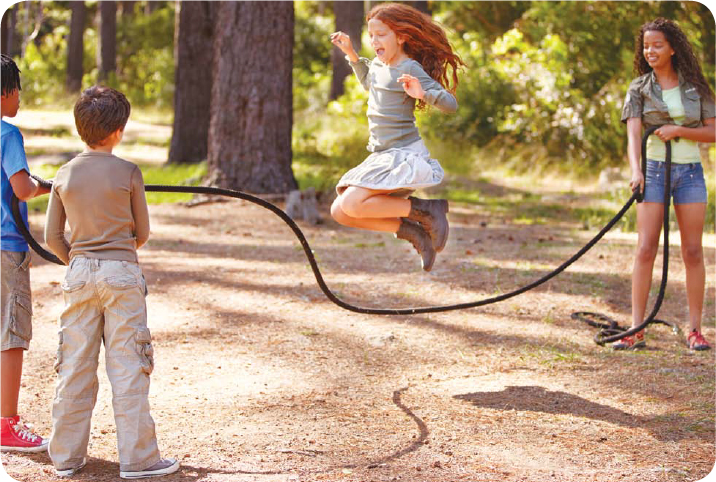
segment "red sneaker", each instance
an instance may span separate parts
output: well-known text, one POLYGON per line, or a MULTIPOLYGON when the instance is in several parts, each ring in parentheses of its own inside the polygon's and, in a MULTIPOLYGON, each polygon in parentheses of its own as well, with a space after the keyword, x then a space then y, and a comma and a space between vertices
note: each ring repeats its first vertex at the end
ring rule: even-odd
POLYGON ((17 415, 12 417, 0 417, 0 450, 10 451, 33 452, 39 452, 47 450, 49 439, 44 439, 33 432, 30 427, 21 422, 20 417, 17 415))
POLYGON ((711 347, 709 343, 705 339, 702 335, 701 332, 694 329, 690 333, 687 338, 687 344, 690 349, 696 351, 709 350, 711 347))

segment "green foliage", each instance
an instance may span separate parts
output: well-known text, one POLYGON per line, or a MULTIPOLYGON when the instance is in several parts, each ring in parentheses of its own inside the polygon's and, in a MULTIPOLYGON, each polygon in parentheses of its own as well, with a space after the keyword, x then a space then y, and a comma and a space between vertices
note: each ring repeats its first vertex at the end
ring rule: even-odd
POLYGON ((346 94, 337 100, 330 102, 328 106, 320 115, 301 117, 294 123, 292 144, 294 155, 293 167, 301 188, 310 186, 326 188, 332 188, 343 173, 360 163, 369 153, 366 149, 368 137, 367 112, 367 94, 354 77, 349 77, 346 82, 346 94), (325 182, 316 182, 315 176, 320 176, 325 182), (312 173, 309 178, 305 178, 307 171, 312 173))
MULTIPOLYGON (((106 84, 122 90, 134 106, 152 106, 157 109, 170 109, 173 103, 174 81, 173 39, 174 33, 174 2, 167 2, 149 15, 137 11, 133 16, 119 16, 117 26, 117 74, 111 74, 106 84)), ((25 56, 18 60, 23 86, 22 98, 24 104, 32 106, 59 106, 68 107, 74 102, 74 96, 67 96, 64 89, 67 60, 67 41, 69 34, 70 11, 65 2, 42 2, 44 25, 36 41, 27 43, 25 56)), ((98 38, 97 26, 95 22, 96 3, 88 3, 87 26, 84 32, 83 74, 82 89, 97 83, 98 70, 96 65, 98 38)))
POLYGON ((43 6, 43 12, 48 31, 36 40, 27 44, 24 57, 15 58, 21 73, 22 90, 21 94, 22 104, 26 106, 37 106, 57 103, 59 99, 64 99, 64 83, 67 60, 67 53, 66 38, 69 33, 68 23, 70 16, 69 9, 59 9, 43 6))
POLYGON ((311 2, 295 2, 295 30, 293 76, 294 107, 295 111, 307 115, 323 108, 327 102, 331 79, 331 44, 329 39, 334 23, 333 18, 318 13, 311 2))
MULTIPOLYGON (((140 14, 120 18, 117 27, 117 52, 119 71, 116 79, 110 79, 110 84, 115 81, 118 88, 123 91, 133 105, 144 106, 151 105, 156 108, 171 108, 173 104, 174 86, 174 62, 173 53, 174 31, 174 2, 167 2, 165 8, 160 8, 148 15, 140 14)), ((93 76, 96 80, 96 71, 93 76)))

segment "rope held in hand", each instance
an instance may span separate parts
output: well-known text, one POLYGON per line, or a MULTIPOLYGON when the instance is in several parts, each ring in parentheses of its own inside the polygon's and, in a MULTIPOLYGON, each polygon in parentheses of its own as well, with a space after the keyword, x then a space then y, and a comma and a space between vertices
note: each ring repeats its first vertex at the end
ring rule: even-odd
MULTIPOLYGON (((600 240, 621 218, 636 200, 640 202, 644 196, 637 190, 615 216, 582 248, 570 258, 554 270, 529 284, 507 293, 475 301, 448 305, 396 309, 390 308, 371 308, 355 306, 342 300, 331 291, 324 280, 309 244, 300 228, 285 212, 273 204, 261 198, 239 191, 214 187, 196 186, 146 185, 144 189, 148 192, 165 192, 219 195, 245 200, 258 205, 274 213, 290 227, 300 242, 319 286, 322 291, 329 300, 340 307, 358 313, 376 315, 410 315, 441 312, 478 307, 506 300, 531 290, 555 277, 580 258, 600 240)), ((668 188, 665 203, 665 227, 664 270, 659 295, 652 313, 642 325, 631 330, 609 335, 596 335, 595 340, 599 345, 631 335, 651 322, 663 322, 654 318, 661 305, 666 284, 668 253, 668 188)), ((18 199, 13 196, 12 209, 14 218, 19 230, 32 249, 45 259, 56 264, 63 264, 57 257, 47 251, 34 239, 20 216, 18 199)), ((646 130, 642 144, 642 170, 646 173, 646 139, 657 127, 646 130)), ((667 141, 667 186, 670 185, 670 164, 671 146, 667 141)))

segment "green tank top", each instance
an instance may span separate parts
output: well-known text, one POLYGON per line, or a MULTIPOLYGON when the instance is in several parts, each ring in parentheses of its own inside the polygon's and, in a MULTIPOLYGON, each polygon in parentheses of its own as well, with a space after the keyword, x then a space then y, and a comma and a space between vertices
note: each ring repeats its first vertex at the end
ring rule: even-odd
MULTIPOLYGON (((672 140, 671 145, 672 153, 671 157, 672 163, 681 164, 701 162, 701 157, 697 142, 681 138, 678 141, 672 140)), ((662 91, 662 99, 667 105, 670 117, 674 120, 675 124, 682 125, 685 113, 681 97, 680 89, 678 86, 671 89, 662 91)), ((647 144, 647 159, 664 162, 666 155, 666 145, 656 136, 654 135, 649 137, 647 144)))

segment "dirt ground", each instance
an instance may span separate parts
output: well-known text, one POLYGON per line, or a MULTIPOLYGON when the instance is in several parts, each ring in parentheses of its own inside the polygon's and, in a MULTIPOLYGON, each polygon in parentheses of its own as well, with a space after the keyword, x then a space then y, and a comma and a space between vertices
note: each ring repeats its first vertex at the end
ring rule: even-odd
MULTIPOLYGON (((707 476, 714 466, 714 351, 693 353, 664 326, 649 329, 646 351, 616 353, 593 342, 594 329, 569 318, 573 310, 599 311, 626 322, 630 305, 629 276, 636 235, 613 232, 569 270, 536 290, 483 308, 419 316, 369 316, 345 311, 330 303, 319 290, 298 242, 279 219, 254 204, 234 200, 191 207, 179 204, 150 206, 153 235, 139 256, 151 291, 147 299, 156 363, 150 397, 162 455, 181 459, 182 469, 162 480, 188 482, 381 481, 424 482, 695 481, 707 476)), ((451 238, 431 273, 423 273, 413 248, 391 236, 343 228, 328 220, 316 227, 302 225, 329 286, 347 302, 370 307, 405 307, 466 302, 512 290, 543 275, 573 254, 595 233, 569 224, 521 225, 454 202, 451 208, 451 238)), ((62 308, 61 282, 65 269, 35 257, 32 271, 34 338, 26 358, 20 405, 22 414, 43 434, 50 435, 58 316, 62 308)), ((119 480, 110 386, 100 360, 100 391, 94 414, 87 467, 74 478, 81 481, 119 480)), ((672 240, 668 293, 659 317, 687 324, 684 272, 676 234, 672 240)), ((57 481, 48 455, 1 454, 5 471, 19 482, 57 481)), ((714 342, 715 238, 706 235, 707 284, 704 334, 714 342)), ((30 220, 37 238, 45 221, 37 213, 30 220)))

